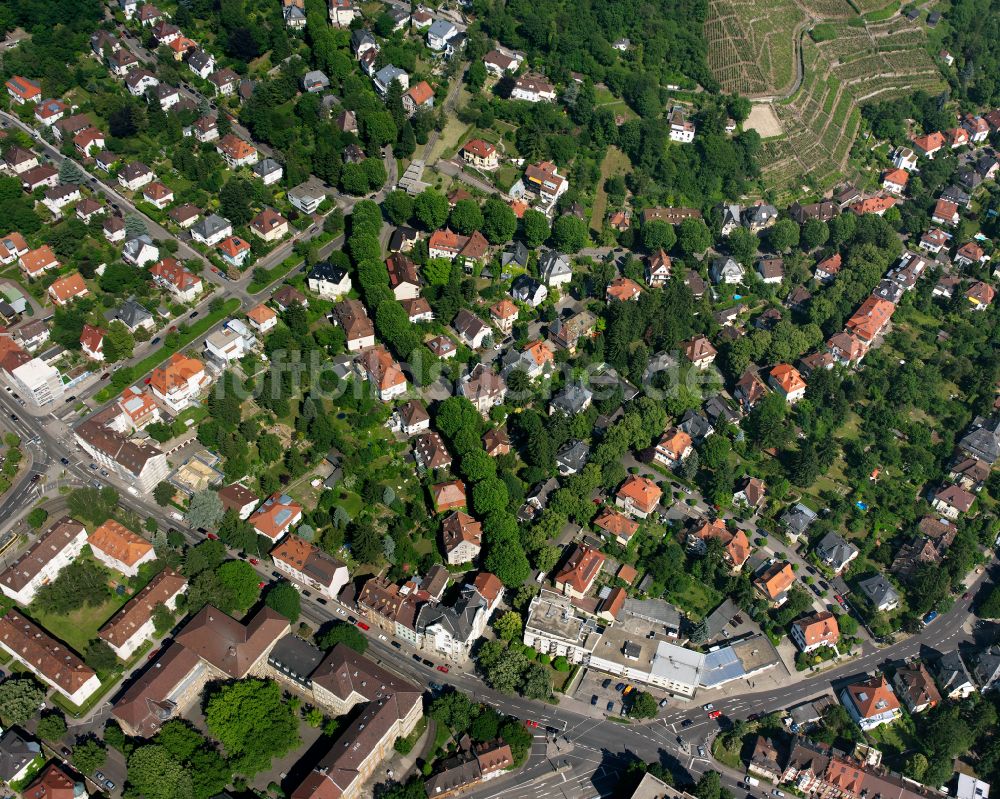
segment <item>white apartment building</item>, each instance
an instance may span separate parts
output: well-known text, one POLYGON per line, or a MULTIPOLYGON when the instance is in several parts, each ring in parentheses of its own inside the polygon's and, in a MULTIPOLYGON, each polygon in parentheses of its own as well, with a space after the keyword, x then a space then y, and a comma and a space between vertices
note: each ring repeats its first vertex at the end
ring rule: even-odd
POLYGON ((39 588, 55 579, 61 571, 76 559, 87 541, 87 534, 83 525, 68 517, 63 517, 56 522, 7 568, 0 576, 0 591, 19 605, 26 606, 32 602, 39 588))
POLYGON ((19 393, 32 401, 36 406, 41 407, 61 398, 64 394, 64 388, 59 371, 39 358, 33 358, 9 370, 5 366, 3 373, 9 382, 19 393))

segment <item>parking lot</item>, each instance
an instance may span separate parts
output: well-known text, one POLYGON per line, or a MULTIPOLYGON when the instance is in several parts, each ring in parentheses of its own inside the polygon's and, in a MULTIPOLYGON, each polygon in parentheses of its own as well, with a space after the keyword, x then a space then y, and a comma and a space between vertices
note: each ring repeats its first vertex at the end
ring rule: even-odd
MULTIPOLYGON (((626 679, 611 676, 603 672, 588 669, 581 678, 578 686, 574 695, 577 700, 591 705, 595 710, 605 715, 622 715, 623 703, 628 707, 628 697, 623 695, 625 687, 630 684, 626 679), (616 690, 618 685, 622 685, 622 690, 616 690)), ((644 690, 652 694, 659 703, 666 697, 651 686, 635 683, 631 683, 635 691, 644 690)))

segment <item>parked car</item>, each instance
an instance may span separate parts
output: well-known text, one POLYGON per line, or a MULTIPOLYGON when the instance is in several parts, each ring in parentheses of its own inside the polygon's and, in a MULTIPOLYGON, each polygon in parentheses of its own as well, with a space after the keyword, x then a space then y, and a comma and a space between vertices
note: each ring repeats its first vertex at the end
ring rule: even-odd
POLYGON ((391 644, 394 648, 399 649, 401 649, 401 645, 400 643, 396 641, 392 641, 391 644))
POLYGON ((682 729, 686 729, 693 725, 693 720, 689 718, 685 718, 681 724, 682 729))
POLYGON ((592 707, 593 706, 597 706, 596 705, 598 701, 598 695, 592 695, 591 702, 592 707))
POLYGON ((606 706, 606 710, 610 713, 614 711, 615 704, 613 701, 609 701, 606 706))
POLYGON ((710 702, 702 706, 702 709, 706 711, 710 711, 714 710, 714 704, 710 702))

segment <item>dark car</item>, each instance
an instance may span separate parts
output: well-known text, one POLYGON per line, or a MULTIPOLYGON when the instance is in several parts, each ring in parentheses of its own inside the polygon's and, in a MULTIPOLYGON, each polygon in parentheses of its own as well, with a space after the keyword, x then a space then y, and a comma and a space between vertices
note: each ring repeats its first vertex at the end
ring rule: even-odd
POLYGON ((396 641, 392 641, 391 644, 394 648, 399 649, 401 649, 401 645, 400 643, 396 641))
POLYGON ((415 653, 410 656, 418 663, 421 661, 421 657, 419 656, 420 655, 415 653))
POLYGON ((624 682, 619 682, 615 687, 615 691, 621 692, 625 689, 626 685, 624 682))
POLYGON ((61 459, 60 457, 60 461, 63 465, 67 465, 69 464, 69 460, 67 458, 63 457, 61 459))
POLYGON ((356 624, 358 620, 354 617, 349 615, 348 617, 348 621, 352 624, 356 624))
POLYGON ((156 337, 151 340, 151 345, 155 345, 159 343, 161 339, 159 338, 161 337, 156 337))
POLYGON ((328 603, 327 599, 321 597, 317 597, 317 602, 322 605, 327 605, 328 603))
POLYGON ((34 473, 30 479, 30 483, 35 483, 39 481, 41 479, 41 475, 36 473, 35 475, 34 473))
POLYGON ((609 701, 606 706, 606 710, 609 712, 613 712, 614 708, 614 703, 613 701, 609 701))
POLYGON ((612 681, 611 679, 606 679, 602 681, 602 688, 606 689, 611 686, 612 681))
POLYGON ((65 757, 70 757, 71 753, 70 749, 64 746, 62 746, 60 750, 61 754, 65 757))
POLYGON ((683 728, 687 728, 693 725, 693 721, 691 719, 687 718, 682 721, 681 726, 683 728))
POLYGON ((591 704, 592 706, 596 706, 596 705, 598 701, 598 695, 592 695, 591 704))
POLYGON ((68 404, 75 401, 77 399, 76 395, 72 395, 66 399, 64 403, 68 404))
POLYGON ((428 659, 422 659, 421 661, 423 665, 428 666, 426 667, 432 668, 434 667, 434 663, 428 659))

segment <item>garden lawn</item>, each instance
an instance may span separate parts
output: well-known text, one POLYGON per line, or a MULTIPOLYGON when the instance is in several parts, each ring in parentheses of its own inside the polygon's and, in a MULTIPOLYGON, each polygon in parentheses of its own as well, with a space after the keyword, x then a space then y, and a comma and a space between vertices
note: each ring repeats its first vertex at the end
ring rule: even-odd
POLYGON ((694 580, 689 580, 686 589, 682 592, 671 592, 668 598, 669 601, 685 610, 694 620, 699 620, 706 615, 721 602, 722 598, 720 594, 711 587, 694 580))
POLYGON ((97 637, 97 633, 101 626, 123 606, 128 599, 115 594, 99 606, 91 607, 84 607, 65 615, 45 614, 34 608, 29 608, 29 616, 55 637, 63 641, 82 656, 90 641, 97 637))
POLYGON ((601 166, 600 178, 593 203, 590 225, 591 229, 601 231, 607 209, 608 198, 604 186, 607 179, 614 176, 627 174, 631 168, 631 163, 627 155, 616 147, 610 145, 601 166))

